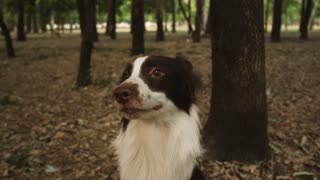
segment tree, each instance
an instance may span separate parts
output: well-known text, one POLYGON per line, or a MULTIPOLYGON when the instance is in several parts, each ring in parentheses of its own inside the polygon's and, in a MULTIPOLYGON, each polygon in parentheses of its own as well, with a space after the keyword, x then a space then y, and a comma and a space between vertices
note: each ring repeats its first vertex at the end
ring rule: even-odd
POLYGON ((188 31, 189 33, 193 33, 193 30, 191 20, 191 4, 190 6, 191 2, 190 4, 191 1, 189 0, 188 3, 188 8, 189 14, 188 16, 183 6, 182 1, 183 0, 178 0, 179 4, 179 6, 184 17, 187 22, 188 26, 188 31))
POLYGON ((15 57, 15 56, 14 47, 13 49, 12 41, 9 30, 8 30, 7 26, 4 21, 2 9, 2 5, 0 2, 0 26, 3 36, 4 34, 6 44, 7 52, 8 57, 10 58, 15 57))
POLYGON ((95 39, 95 28, 92 26, 96 26, 95 22, 91 20, 96 16, 94 16, 95 10, 95 1, 91 0, 77 0, 78 10, 80 19, 81 33, 82 38, 81 45, 80 60, 78 74, 76 85, 78 87, 82 87, 90 84, 91 82, 90 68, 91 60, 91 54, 93 46, 93 43, 95 39))
POLYGON ((176 31, 176 14, 177 10, 176 5, 176 0, 174 0, 170 1, 172 2, 171 6, 172 5, 171 9, 172 7, 172 32, 175 33, 176 31))
POLYGON ((26 35, 24 29, 24 0, 18 0, 18 17, 17 34, 17 41, 26 41, 26 35))
POLYGON ((205 30, 205 34, 210 34, 211 30, 211 21, 212 23, 211 16, 212 11, 211 8, 211 4, 209 7, 209 11, 207 21, 205 30))
POLYGON ((212 12, 212 29, 211 34, 212 56, 212 84, 211 107, 209 117, 207 123, 204 128, 204 142, 206 147, 208 159, 224 160, 235 160, 252 162, 259 160, 264 160, 268 158, 267 118, 266 103, 265 51, 264 42, 263 13, 263 0, 233 0, 223 1, 211 0, 212 12))
POLYGON ((312 0, 303 0, 301 6, 301 13, 300 30, 300 39, 303 40, 307 40, 308 38, 308 28, 309 20, 311 15, 312 7, 312 0))
POLYGON ((265 25, 264 29, 265 27, 265 32, 269 31, 268 30, 268 25, 269 15, 270 1, 270 0, 268 0, 266 1, 265 10, 265 20, 264 21, 265 25))
POLYGON ((109 8, 107 22, 107 30, 106 34, 110 36, 112 40, 113 39, 116 39, 116 16, 117 4, 116 0, 109 0, 109 8))
POLYGON ((200 38, 202 26, 203 20, 203 12, 204 0, 196 0, 196 7, 197 11, 196 9, 195 25, 195 30, 193 34, 193 42, 200 42, 200 38))
POLYGON ((280 42, 281 37, 280 39, 281 23, 282 7, 283 1, 281 0, 275 0, 274 2, 273 19, 272 30, 271 37, 271 41, 274 42, 280 42))
POLYGON ((144 1, 142 0, 132 0, 131 11, 131 17, 132 23, 131 21, 132 35, 132 47, 131 54, 134 55, 144 53, 144 1))
POLYGON ((156 37, 156 41, 164 41, 164 37, 163 22, 163 4, 162 0, 155 0, 156 8, 156 14, 157 28, 156 37))
POLYGON ((310 30, 313 30, 313 26, 315 22, 315 19, 318 7, 319 1, 317 0, 315 0, 314 3, 311 15, 309 22, 309 25, 308 26, 310 30))

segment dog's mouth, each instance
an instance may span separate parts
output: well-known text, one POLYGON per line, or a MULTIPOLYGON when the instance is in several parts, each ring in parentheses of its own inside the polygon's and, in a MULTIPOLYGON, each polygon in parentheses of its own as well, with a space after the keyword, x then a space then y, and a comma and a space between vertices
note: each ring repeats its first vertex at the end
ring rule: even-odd
POLYGON ((158 105, 152 108, 147 109, 145 108, 140 108, 134 107, 124 104, 120 104, 119 109, 120 107, 120 111, 126 114, 130 115, 134 115, 138 114, 143 113, 154 111, 157 111, 161 109, 162 107, 162 105, 158 105))

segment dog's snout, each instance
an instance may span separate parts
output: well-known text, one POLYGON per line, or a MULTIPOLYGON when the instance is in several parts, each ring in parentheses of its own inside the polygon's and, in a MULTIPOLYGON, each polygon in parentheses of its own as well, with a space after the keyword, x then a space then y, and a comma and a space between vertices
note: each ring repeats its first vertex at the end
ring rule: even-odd
POLYGON ((122 85, 118 87, 114 90, 114 94, 115 100, 119 103, 123 104, 127 102, 133 97, 135 97, 138 93, 137 94, 137 89, 135 85, 127 84, 126 85, 122 85))

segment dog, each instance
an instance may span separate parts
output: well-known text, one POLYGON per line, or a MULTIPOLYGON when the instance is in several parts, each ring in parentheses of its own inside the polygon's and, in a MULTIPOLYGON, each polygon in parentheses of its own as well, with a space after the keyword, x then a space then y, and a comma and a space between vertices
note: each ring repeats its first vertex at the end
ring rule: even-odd
POLYGON ((122 126, 119 134, 113 143, 116 153, 119 166, 121 180, 204 180, 205 178, 195 162, 202 152, 200 141, 200 127, 199 123, 198 110, 195 104, 196 99, 195 92, 199 84, 199 78, 195 75, 191 63, 182 57, 173 58, 158 56, 147 56, 138 58, 132 63, 127 66, 121 78, 121 83, 114 89, 114 97, 118 104, 120 112, 123 117, 121 121, 122 126))

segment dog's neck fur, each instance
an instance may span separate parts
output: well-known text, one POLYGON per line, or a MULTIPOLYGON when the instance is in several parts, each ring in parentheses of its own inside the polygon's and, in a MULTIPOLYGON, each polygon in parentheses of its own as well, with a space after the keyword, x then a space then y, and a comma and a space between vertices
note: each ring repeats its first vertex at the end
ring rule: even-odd
POLYGON ((126 130, 123 129, 118 136, 114 143, 120 167, 120 178, 123 180, 188 180, 191 176, 192 171, 196 163, 196 159, 201 153, 199 126, 199 119, 197 109, 195 105, 192 105, 190 109, 189 114, 184 111, 174 110, 169 114, 165 114, 161 116, 161 120, 140 120, 142 119, 131 120, 126 130))

